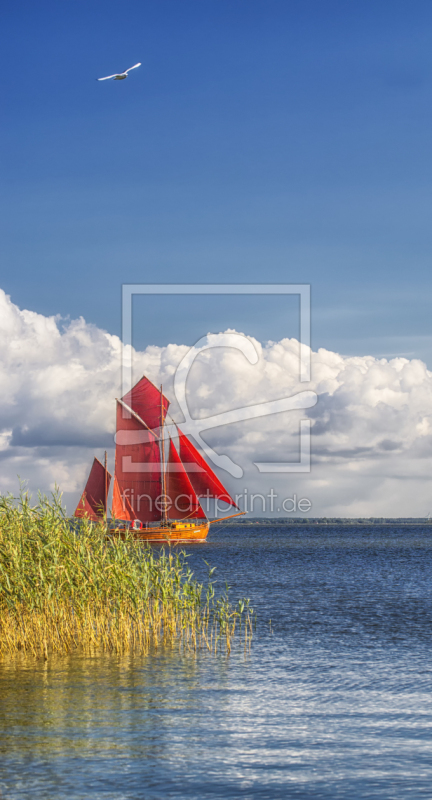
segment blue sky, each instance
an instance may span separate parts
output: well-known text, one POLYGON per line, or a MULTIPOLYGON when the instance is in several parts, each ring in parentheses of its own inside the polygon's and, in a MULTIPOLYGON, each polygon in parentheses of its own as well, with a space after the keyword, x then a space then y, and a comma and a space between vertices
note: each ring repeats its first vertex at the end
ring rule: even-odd
MULTIPOLYGON (((174 0, 110 2, 17 2, 4 9, 1 38, 2 88, 1 286, 18 305, 46 314, 77 316, 119 334, 121 283, 178 282, 312 283, 312 343, 348 354, 407 354, 424 358, 432 369, 432 341, 430 317, 431 261, 432 4, 420 0, 360 2, 217 0, 174 0), (126 81, 98 83, 95 79, 139 62, 143 64, 126 81)), ((172 341, 190 343, 208 331, 233 327, 263 340, 298 334, 296 303, 276 297, 256 305, 249 300, 136 300, 135 341, 139 347, 172 341)))

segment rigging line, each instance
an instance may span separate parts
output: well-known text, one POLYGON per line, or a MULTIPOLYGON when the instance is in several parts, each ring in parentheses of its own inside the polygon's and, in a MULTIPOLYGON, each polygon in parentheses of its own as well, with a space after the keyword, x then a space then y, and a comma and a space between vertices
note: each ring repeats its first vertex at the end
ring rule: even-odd
MULTIPOLYGON (((193 510, 188 516, 183 518, 183 522, 186 519, 188 519, 193 516, 193 514, 197 513, 198 508, 197 510, 196 508, 194 512, 193 510)), ((199 498, 198 500, 199 505, 201 509, 202 510, 203 510, 201 505, 199 502, 199 498)), ((197 517, 197 518, 198 520, 203 518, 197 517)), ((207 520, 207 517, 206 518, 207 520)))
POLYGON ((107 477, 107 451, 105 451, 104 460, 104 468, 105 472, 104 476, 105 486, 105 518, 107 518, 108 508, 108 498, 107 477))
MULTIPOLYGON (((167 411, 166 413, 166 417, 169 417, 172 423, 176 428, 178 431, 178 424, 173 418, 171 414, 167 411)), ((182 422, 181 424, 183 424, 182 422)))
POLYGON ((249 512, 238 512, 240 513, 233 514, 225 517, 219 518, 212 520, 208 520, 210 524, 212 524, 226 520, 235 517, 247 514, 249 512))
MULTIPOLYGON (((164 426, 163 405, 163 398, 162 383, 160 387, 161 399, 160 405, 161 411, 161 435, 162 460, 162 492, 165 499, 166 497, 166 478, 165 451, 165 447, 163 427, 164 426)), ((167 513, 166 506, 164 503, 162 514, 163 525, 167 525, 167 513)))

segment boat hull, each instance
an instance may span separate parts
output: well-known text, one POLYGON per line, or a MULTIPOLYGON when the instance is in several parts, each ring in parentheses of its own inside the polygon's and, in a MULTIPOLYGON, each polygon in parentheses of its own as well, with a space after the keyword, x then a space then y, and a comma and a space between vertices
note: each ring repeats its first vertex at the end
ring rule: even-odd
MULTIPOLYGON (((208 522, 200 524, 184 526, 178 525, 175 527, 156 527, 139 530, 130 529, 127 533, 133 537, 136 541, 142 541, 168 543, 202 542, 206 540, 210 526, 208 522)), ((125 538, 126 532, 116 528, 109 531, 110 536, 125 538)))

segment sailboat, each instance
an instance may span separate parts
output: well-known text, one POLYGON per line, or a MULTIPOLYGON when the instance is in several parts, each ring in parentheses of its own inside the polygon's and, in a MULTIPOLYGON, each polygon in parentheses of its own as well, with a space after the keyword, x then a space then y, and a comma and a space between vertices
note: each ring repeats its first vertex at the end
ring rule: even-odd
MULTIPOLYGON (((170 429, 174 430, 179 443, 178 451, 167 430, 166 419, 170 402, 163 393, 162 386, 158 389, 145 375, 123 398, 117 400, 116 439, 115 465, 111 513, 112 519, 108 526, 109 535, 123 535, 127 528, 136 538, 149 541, 197 542, 206 540, 210 524, 245 513, 238 510, 235 514, 212 520, 208 519, 198 498, 216 498, 237 509, 237 505, 189 437, 174 422, 170 429)), ((104 465, 95 458, 82 496, 74 516, 97 521, 108 517, 108 495, 112 477, 107 468, 107 456, 104 465)))

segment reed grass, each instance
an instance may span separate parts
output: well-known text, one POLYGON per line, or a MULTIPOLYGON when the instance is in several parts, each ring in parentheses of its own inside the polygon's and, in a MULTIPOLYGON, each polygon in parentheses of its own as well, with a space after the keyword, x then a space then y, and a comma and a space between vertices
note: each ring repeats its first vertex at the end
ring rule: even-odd
POLYGON ((47 659, 51 653, 66 653, 76 649, 86 652, 100 649, 117 653, 128 651, 146 652, 163 644, 176 645, 190 649, 205 648, 230 652, 233 642, 239 639, 248 647, 252 635, 251 612, 247 601, 241 600, 235 608, 230 603, 227 591, 216 597, 214 583, 210 579, 206 585, 197 582, 188 566, 185 553, 164 548, 157 550, 134 540, 130 533, 124 539, 107 537, 106 523, 93 524, 85 520, 72 525, 61 505, 60 497, 55 495, 50 499, 40 495, 35 506, 25 492, 17 499, 0 495, 0 657, 20 651, 47 659))

